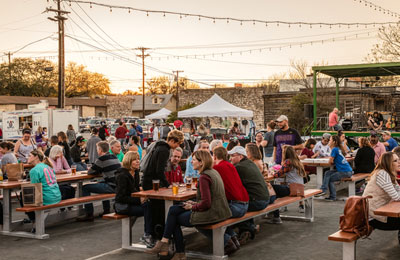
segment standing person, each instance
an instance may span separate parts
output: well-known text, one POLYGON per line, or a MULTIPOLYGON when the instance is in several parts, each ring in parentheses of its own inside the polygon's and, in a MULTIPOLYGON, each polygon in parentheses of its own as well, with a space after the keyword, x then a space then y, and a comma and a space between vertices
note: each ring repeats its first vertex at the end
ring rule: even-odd
POLYGON ((318 154, 317 158, 322 158, 329 157, 331 153, 331 149, 329 145, 330 137, 331 139, 331 134, 327 133, 324 133, 321 140, 322 141, 318 141, 313 149, 314 154, 318 154))
POLYGON ((375 166, 374 160, 375 156, 375 152, 370 143, 366 137, 361 137, 357 139, 360 147, 357 152, 356 157, 355 155, 354 166, 355 166, 354 173, 370 173, 374 170, 375 166))
POLYGON ((160 130, 159 123, 156 123, 154 126, 152 134, 153 140, 153 142, 155 142, 159 140, 160 138, 160 130))
MULTIPOLYGON (((101 141, 96 144, 97 152, 99 157, 88 171, 88 175, 97 175, 102 174, 103 178, 101 182, 89 184, 84 185, 82 189, 83 196, 90 196, 91 193, 103 194, 114 193, 116 185, 115 180, 115 173, 121 166, 120 162, 115 155, 109 153, 109 144, 105 141, 101 141)), ((88 204, 85 204, 85 216, 77 219, 79 221, 94 221, 93 211, 94 212, 92 203, 88 204)), ((102 215, 110 213, 110 201, 106 200, 108 201, 103 201, 103 213, 102 215)))
MULTIPOLYGON (((290 195, 290 184, 293 183, 304 184, 304 179, 303 179, 306 175, 304 168, 297 155, 293 147, 284 145, 283 150, 283 164, 280 170, 274 173, 274 178, 280 178, 285 177, 285 184, 277 185, 272 185, 276 193, 277 198, 285 197, 290 195)), ((273 218, 267 219, 268 223, 273 224, 281 224, 282 222, 280 217, 279 210, 273 211, 273 218)), ((300 204, 299 207, 299 212, 304 213, 304 205, 300 204)))
POLYGON ((173 150, 171 158, 168 161, 167 166, 165 172, 166 178, 170 185, 175 182, 180 184, 183 183, 183 179, 181 166, 179 165, 183 152, 182 148, 178 147, 177 148, 173 150))
POLYGON ((134 135, 135 136, 131 136, 130 140, 130 144, 129 151, 134 151, 139 153, 140 159, 141 161, 142 157, 143 150, 140 144, 140 138, 138 136, 134 135))
POLYGON ((84 150, 83 147, 86 141, 83 137, 84 136, 78 136, 74 145, 72 146, 71 151, 71 156, 73 163, 73 165, 76 165, 77 169, 75 170, 79 171, 83 171, 87 170, 87 165, 83 162, 82 161, 81 156, 84 150))
POLYGON ((233 126, 229 131, 229 135, 231 136, 235 136, 240 135, 241 132, 240 131, 239 126, 237 122, 234 122, 233 126))
POLYGON ((129 131, 123 126, 123 122, 121 122, 123 121, 119 122, 119 126, 116 130, 115 132, 115 136, 117 139, 121 144, 122 147, 124 144, 125 138, 126 140, 126 135, 129 131))
POLYGON ((190 227, 220 222, 230 217, 231 213, 225 195, 223 182, 218 172, 212 169, 212 159, 210 153, 205 151, 196 151, 193 155, 193 167, 200 172, 199 187, 197 191, 196 202, 188 201, 181 205, 174 205, 169 210, 164 232, 160 241, 159 240, 153 249, 146 251, 147 253, 158 254, 161 256, 167 256, 169 249, 169 240, 173 237, 175 241, 176 253, 173 259, 176 260, 186 259, 185 252, 185 245, 181 227, 182 226, 190 227))
MULTIPOLYGON (((220 175, 222 179, 224 184, 225 194, 228 201, 230 210, 232 214, 232 218, 237 218, 241 217, 246 213, 248 209, 249 197, 247 191, 243 185, 238 173, 235 167, 228 160, 228 154, 226 149, 222 147, 217 147, 213 149, 214 168, 220 175)), ((225 252, 231 253, 236 249, 232 245, 228 245, 228 242, 231 238, 238 250, 240 245, 237 235, 231 227, 227 227, 224 237, 225 252)))
MULTIPOLYGON (((148 190, 152 189, 153 185, 153 180, 159 180, 160 187, 168 187, 169 185, 164 173, 169 158, 170 150, 175 149, 184 141, 184 137, 182 132, 177 130, 172 130, 168 135, 166 142, 160 141, 156 143, 153 149, 152 155, 149 159, 148 165, 145 170, 143 174, 143 189, 148 190)), ((151 210, 152 223, 151 232, 152 236, 155 237, 155 232, 159 233, 158 236, 162 235, 161 229, 163 229, 165 216, 164 211, 164 200, 150 200, 151 210), (157 229, 155 228, 157 225, 157 229)))
POLYGON ((143 139, 144 135, 143 134, 143 130, 142 126, 139 125, 137 121, 135 123, 136 133, 137 135, 140 139, 141 146, 143 147, 143 139))
POLYGON ((61 145, 64 149, 64 155, 70 167, 72 165, 72 161, 70 151, 70 147, 68 143, 67 142, 67 137, 65 133, 61 131, 57 135, 59 143, 57 144, 61 145))
POLYGON ((322 192, 316 196, 321 196, 326 195, 329 187, 330 196, 324 199, 330 201, 336 201, 336 190, 334 182, 339 181, 343 178, 348 178, 352 176, 353 172, 351 167, 344 156, 345 152, 344 148, 339 136, 335 135, 337 136, 332 136, 330 142, 330 146, 332 150, 330 158, 329 163, 334 165, 337 169, 327 171, 324 176, 323 183, 321 187, 322 192))
POLYGON ((385 145, 386 151, 392 151, 395 147, 399 146, 398 145, 395 139, 391 137, 391 132, 389 131, 385 131, 382 133, 382 137, 384 141, 383 143, 384 147, 385 145))
POLYGON ((279 130, 275 132, 274 139, 274 144, 273 159, 276 164, 281 164, 282 158, 282 146, 285 145, 291 145, 296 150, 305 148, 304 147, 302 143, 304 143, 303 142, 298 132, 294 129, 289 127, 288 119, 286 115, 281 115, 276 119, 277 125, 278 123, 279 130))
MULTIPOLYGON (((235 146, 232 150, 228 152, 231 162, 235 167, 238 173, 243 185, 247 191, 249 197, 249 201, 248 212, 257 211, 265 209, 269 203, 269 192, 263 176, 258 168, 252 161, 247 158, 247 154, 245 149, 241 146, 235 146)), ((240 224, 239 223, 240 235, 240 244, 242 245, 246 244, 249 238, 254 238, 256 229, 253 218, 240 224)))
POLYGON ((14 144, 10 142, 1 142, 0 145, 0 153, 3 155, 1 159, 1 169, 3 173, 3 178, 6 179, 7 179, 6 165, 9 164, 19 163, 16 157, 12 151, 14 147, 14 144))
POLYGON ((167 137, 169 132, 171 131, 171 129, 168 122, 162 127, 161 126, 160 133, 160 138, 164 140, 166 140, 167 137))
POLYGON ((101 127, 99 129, 99 138, 103 141, 105 141, 108 136, 110 136, 109 131, 108 133, 107 125, 105 121, 101 121, 101 127))
POLYGON ((68 140, 68 144, 71 146, 75 143, 76 139, 76 134, 74 129, 71 123, 70 125, 69 123, 68 128, 68 129, 66 133, 68 140))
POLYGON ((98 136, 98 130, 97 128, 93 128, 91 137, 88 141, 86 147, 88 154, 89 159, 89 163, 92 164, 97 160, 99 156, 97 150, 97 143, 101 141, 101 140, 98 136))
POLYGON ((37 147, 44 152, 46 146, 46 142, 44 142, 43 138, 44 132, 42 127, 40 126, 38 126, 38 128, 36 132, 35 133, 35 139, 37 147))
POLYGON ((228 134, 224 134, 222 138, 223 138, 223 142, 222 146, 225 148, 227 148, 228 144, 229 144, 230 138, 228 134))
POLYGON ((263 140, 264 136, 263 136, 262 132, 258 132, 257 134, 256 132, 255 141, 255 145, 256 143, 258 150, 259 148, 261 155, 261 159, 263 163, 264 161, 264 147, 262 145, 263 140))
POLYGON ((248 158, 249 159, 254 162, 259 169, 262 174, 264 171, 264 165, 262 160, 261 153, 259 149, 256 144, 252 143, 247 143, 245 147, 248 158))
POLYGON ((131 136, 137 136, 137 132, 135 126, 135 124, 131 124, 129 131, 126 138, 126 142, 129 143, 129 139, 133 137, 131 136))
POLYGON ((374 160, 375 164, 377 164, 382 154, 384 154, 386 151, 384 144, 379 141, 379 138, 376 131, 371 131, 370 134, 370 141, 371 145, 375 152, 375 156, 374 160))
POLYGON ((335 107, 331 113, 329 115, 329 125, 330 129, 336 131, 343 130, 342 126, 340 124, 339 126, 338 113, 339 112, 338 108, 335 107))
POLYGON ((151 224, 146 220, 150 219, 148 215, 149 214, 148 203, 145 198, 135 198, 131 196, 132 193, 140 191, 140 184, 139 169, 140 163, 139 156, 137 152, 127 152, 124 157, 122 163, 122 167, 116 170, 115 176, 116 182, 116 187, 115 192, 116 194, 114 207, 117 214, 121 214, 131 216, 144 216, 144 229, 145 233, 141 240, 150 248, 154 246, 154 242, 145 238, 150 237, 150 232, 151 224))
POLYGON ((119 141, 118 140, 114 140, 110 142, 110 148, 109 153, 115 155, 118 159, 121 163, 122 162, 124 155, 124 154, 121 149, 121 145, 119 141))
POLYGON ((274 130, 276 125, 274 121, 270 121, 267 125, 267 131, 264 135, 264 139, 261 144, 264 148, 264 163, 266 163, 268 164, 273 162, 274 140, 274 130))
POLYGON ((31 130, 26 128, 22 131, 23 137, 17 141, 15 145, 14 152, 15 155, 18 160, 22 163, 27 163, 31 151, 36 150, 36 145, 32 139, 31 136, 31 130))
POLYGON ((399 162, 399 158, 394 152, 388 152, 383 154, 378 163, 374 171, 372 172, 371 177, 364 191, 363 196, 371 196, 373 197, 368 199, 369 209, 369 223, 373 228, 383 230, 398 230, 398 240, 400 244, 400 218, 387 217, 374 214, 375 210, 387 204, 392 201, 400 201, 400 187, 396 181, 396 171, 400 171, 399 162))

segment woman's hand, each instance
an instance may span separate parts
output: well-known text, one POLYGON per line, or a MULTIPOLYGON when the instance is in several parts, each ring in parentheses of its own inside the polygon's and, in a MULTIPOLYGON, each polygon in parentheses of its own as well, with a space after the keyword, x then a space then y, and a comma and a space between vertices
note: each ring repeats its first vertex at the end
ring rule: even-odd
POLYGON ((193 206, 192 204, 188 203, 184 203, 183 206, 184 209, 187 210, 191 210, 193 206))

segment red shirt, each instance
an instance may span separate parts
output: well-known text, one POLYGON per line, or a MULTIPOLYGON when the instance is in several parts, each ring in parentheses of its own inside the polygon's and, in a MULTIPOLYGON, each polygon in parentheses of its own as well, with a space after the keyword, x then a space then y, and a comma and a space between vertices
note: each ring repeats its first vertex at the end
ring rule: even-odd
MULTIPOLYGON (((314 154, 315 153, 311 150, 307 148, 304 148, 301 153, 301 155, 305 155, 308 157, 306 158, 311 158, 314 154)), ((314 173, 315 175, 316 171, 316 167, 314 166, 304 166, 305 171, 309 172, 310 173, 314 173)))
POLYGON ((228 201, 231 200, 237 201, 248 202, 249 198, 247 191, 243 185, 236 169, 230 162, 226 161, 221 161, 220 163, 214 166, 214 168, 220 175, 224 183, 225 193, 228 201))
POLYGON ((167 180, 171 185, 174 182, 183 183, 182 171, 180 165, 176 165, 178 166, 176 167, 171 166, 170 169, 171 167, 170 171, 166 171, 165 174, 167 180))
POLYGON ((338 122, 338 115, 336 113, 332 112, 329 115, 329 127, 331 127, 335 126, 338 122))
POLYGON ((118 139, 124 139, 126 137, 126 133, 129 132, 127 129, 121 126, 117 128, 115 132, 115 137, 118 139))

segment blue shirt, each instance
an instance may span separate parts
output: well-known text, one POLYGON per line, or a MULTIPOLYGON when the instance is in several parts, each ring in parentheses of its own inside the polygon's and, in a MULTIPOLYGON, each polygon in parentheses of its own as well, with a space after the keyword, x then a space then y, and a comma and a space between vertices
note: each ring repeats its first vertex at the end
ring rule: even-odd
POLYGON ((224 148, 228 148, 227 147, 229 143, 227 142, 225 142, 222 144, 224 148))
POLYGON ((139 125, 136 126, 137 132, 138 132, 142 133, 139 135, 142 139, 143 137, 143 130, 141 126, 139 125))
POLYGON ((351 172, 352 170, 352 169, 349 163, 348 163, 346 159, 343 155, 341 151, 338 147, 334 147, 331 152, 331 157, 335 158, 334 159, 334 164, 338 172, 351 172))
POLYGON ((398 146, 397 142, 392 137, 388 140, 387 141, 389 145, 390 146, 385 146, 386 150, 387 151, 391 151, 396 147, 398 146))
POLYGON ((137 134, 136 130, 134 128, 130 128, 128 135, 131 137, 132 136, 136 136, 137 134))
POLYGON ((187 159, 186 166, 185 177, 195 177, 199 178, 199 174, 198 171, 193 169, 193 166, 191 162, 192 162, 192 156, 191 156, 187 159))

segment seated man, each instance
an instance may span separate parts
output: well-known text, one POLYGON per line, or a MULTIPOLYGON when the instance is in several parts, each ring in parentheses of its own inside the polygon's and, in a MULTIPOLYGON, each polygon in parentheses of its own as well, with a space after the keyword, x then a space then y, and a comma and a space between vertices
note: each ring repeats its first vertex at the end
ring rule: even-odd
POLYGON ((368 122, 367 123, 370 129, 375 130, 382 130, 383 122, 383 118, 382 114, 378 113, 379 112, 374 112, 372 116, 369 116, 368 122))
POLYGON ((168 181, 171 186, 173 182, 179 183, 183 183, 183 180, 181 166, 179 165, 183 152, 182 148, 178 147, 174 149, 171 157, 168 161, 165 173, 167 181, 168 181))
POLYGON ((313 153, 316 154, 318 151, 319 153, 320 154, 316 157, 319 158, 329 157, 331 152, 331 147, 330 149, 329 143, 331 136, 332 135, 328 133, 324 133, 322 137, 321 141, 317 142, 313 149, 313 153))
MULTIPOLYGON (((88 184, 84 185, 82 191, 84 196, 90 196, 91 192, 99 194, 114 193, 116 185, 115 182, 115 174, 116 170, 120 168, 121 164, 115 155, 109 153, 109 144, 105 141, 101 141, 96 144, 99 157, 95 162, 91 168, 89 169, 88 174, 94 174, 92 175, 102 174, 104 179, 100 182, 92 184, 88 184)), ((79 221, 94 221, 93 210, 93 204, 91 203, 89 204, 85 204, 85 208, 86 216, 77 219, 79 221)), ((110 201, 103 201, 103 214, 107 214, 110 213, 110 201)))
POLYGON ((77 165, 76 166, 77 171, 83 171, 87 170, 87 167, 85 163, 83 162, 82 161, 81 156, 84 150, 83 147, 85 143, 85 138, 84 140, 83 136, 78 136, 74 145, 72 146, 71 151, 71 156, 73 163, 73 165, 77 165))
POLYGON ((392 151, 396 146, 397 148, 398 144, 395 139, 394 140, 391 136, 391 132, 387 131, 385 131, 382 133, 382 137, 384 141, 383 143, 386 149, 386 151, 392 151))
MULTIPOLYGON (((238 173, 243 185, 247 191, 249 199, 248 211, 257 211, 265 209, 269 203, 269 192, 266 184, 262 174, 259 169, 252 161, 248 159, 245 148, 241 146, 236 146, 228 152, 232 163, 235 167, 238 173)), ((254 239, 255 233, 255 227, 254 220, 252 219, 239 224, 240 234, 240 244, 245 244, 250 237, 254 239)))
POLYGON ((121 151, 121 145, 120 141, 116 140, 114 140, 110 142, 110 148, 109 153, 115 155, 118 159, 121 163, 125 154, 121 151))

